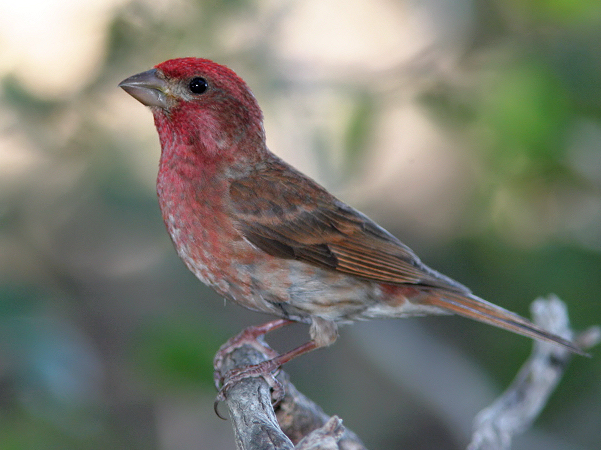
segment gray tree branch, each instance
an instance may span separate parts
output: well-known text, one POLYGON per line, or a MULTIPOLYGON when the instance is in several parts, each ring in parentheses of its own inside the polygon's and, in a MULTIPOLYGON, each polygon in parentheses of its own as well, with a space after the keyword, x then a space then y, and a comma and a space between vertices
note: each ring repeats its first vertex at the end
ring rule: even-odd
MULTIPOLYGON (((512 436, 522 433, 531 426, 546 404, 549 397, 559 382, 572 356, 569 351, 556 345, 535 341, 531 356, 525 363, 508 389, 492 404, 477 415, 474 421, 474 433, 468 450, 510 450, 512 436)), ((568 339, 573 339, 582 349, 586 350, 597 344, 601 337, 601 329, 596 325, 575 336, 569 326, 569 320, 565 304, 554 295, 546 299, 538 299, 531 304, 531 312, 535 323, 548 331, 568 339)))
MULTIPOLYGON (((261 377, 245 378, 228 389, 225 402, 228 408, 234 431, 238 450, 366 450, 359 438, 351 431, 344 427, 339 417, 326 415, 320 407, 297 390, 289 381, 288 377, 283 371, 276 377, 285 390, 284 398, 273 408, 269 383, 261 377)), ((273 356, 259 350, 260 346, 243 345, 227 354, 220 366, 215 368, 222 379, 231 370, 262 362, 273 356)))

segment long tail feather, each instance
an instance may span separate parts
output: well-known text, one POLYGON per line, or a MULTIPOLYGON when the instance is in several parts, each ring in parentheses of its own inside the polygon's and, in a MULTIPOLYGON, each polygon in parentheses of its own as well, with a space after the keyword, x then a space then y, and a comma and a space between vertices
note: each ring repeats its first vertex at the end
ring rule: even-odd
POLYGON ((472 294, 465 294, 449 291, 441 291, 437 290, 421 302, 436 306, 453 313, 504 329, 514 332, 518 334, 542 341, 550 342, 564 347, 574 353, 585 356, 590 356, 576 345, 572 342, 543 329, 522 317, 505 309, 484 300, 472 294))

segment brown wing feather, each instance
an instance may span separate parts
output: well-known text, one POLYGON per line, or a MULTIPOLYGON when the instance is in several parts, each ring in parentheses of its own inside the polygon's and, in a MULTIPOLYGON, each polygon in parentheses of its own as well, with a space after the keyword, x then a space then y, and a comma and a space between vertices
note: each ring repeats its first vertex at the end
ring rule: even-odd
POLYGON ((365 279, 394 284, 414 284, 422 286, 426 295, 419 300, 424 303, 530 337, 559 344, 576 353, 587 355, 574 344, 558 336, 552 334, 511 312, 474 296, 466 287, 424 265, 412 251, 392 235, 365 216, 336 199, 319 185, 277 159, 258 171, 231 183, 230 196, 233 212, 238 229, 249 242, 269 254, 277 257, 298 259, 321 267, 346 273, 365 279))
POLYGON ((276 160, 243 178, 232 181, 230 189, 230 198, 238 229, 247 240, 270 255, 285 258, 294 258, 366 279, 395 284, 418 284, 449 289, 460 292, 470 292, 465 287, 423 265, 417 256, 396 238, 365 216, 336 199, 319 185, 280 161, 276 160))

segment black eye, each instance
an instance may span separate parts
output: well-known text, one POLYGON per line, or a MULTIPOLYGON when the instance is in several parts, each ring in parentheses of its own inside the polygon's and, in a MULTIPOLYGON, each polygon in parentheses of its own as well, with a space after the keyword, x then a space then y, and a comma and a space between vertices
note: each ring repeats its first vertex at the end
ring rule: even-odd
POLYGON ((197 94, 201 94, 205 92, 208 88, 208 84, 206 80, 204 78, 200 77, 196 77, 191 80, 189 84, 189 88, 192 93, 197 94))

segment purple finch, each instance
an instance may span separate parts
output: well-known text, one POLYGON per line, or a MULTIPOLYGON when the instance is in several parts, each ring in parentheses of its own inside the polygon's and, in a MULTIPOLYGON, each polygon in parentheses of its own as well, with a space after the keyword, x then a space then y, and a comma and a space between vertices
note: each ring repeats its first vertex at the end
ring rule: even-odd
POLYGON ((184 58, 166 61, 149 70, 126 79, 119 86, 151 109, 162 147, 157 185, 158 197, 165 224, 181 259, 198 278, 226 298, 248 308, 281 318, 262 329, 260 333, 294 321, 310 324, 311 340, 297 349, 276 358, 272 368, 312 349, 332 344, 338 336, 338 325, 362 319, 395 318, 433 314, 454 313, 533 338, 561 345, 576 353, 583 354, 582 350, 571 342, 548 332, 520 316, 475 296, 468 288, 423 264, 413 251, 391 234, 364 215, 336 198, 321 186, 274 155, 266 147, 262 113, 255 98, 243 80, 226 67, 205 59, 184 58))

